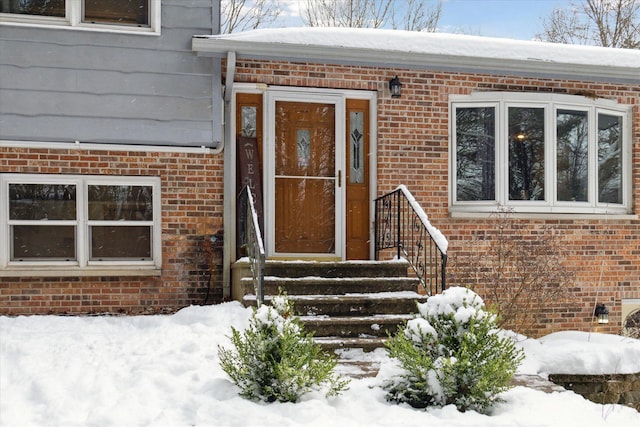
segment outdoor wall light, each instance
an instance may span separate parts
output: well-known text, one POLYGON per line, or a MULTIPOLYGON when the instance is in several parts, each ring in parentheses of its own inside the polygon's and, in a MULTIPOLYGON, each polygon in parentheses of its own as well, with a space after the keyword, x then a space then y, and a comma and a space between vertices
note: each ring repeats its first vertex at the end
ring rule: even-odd
POLYGON ((389 81, 389 87, 392 99, 393 98, 400 98, 401 94, 401 87, 402 85, 398 77, 397 75, 389 81))
POLYGON ((594 312, 594 317, 599 324, 607 324, 609 321, 609 312, 605 305, 601 303, 597 303, 594 312))

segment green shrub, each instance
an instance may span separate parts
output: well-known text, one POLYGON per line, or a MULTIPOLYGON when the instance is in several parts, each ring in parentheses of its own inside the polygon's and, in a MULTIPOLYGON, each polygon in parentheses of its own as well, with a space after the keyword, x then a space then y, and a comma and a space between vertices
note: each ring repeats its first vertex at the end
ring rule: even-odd
POLYGON ((398 360, 402 374, 383 383, 383 387, 387 392, 387 400, 399 403, 407 403, 414 407, 441 406, 453 404, 461 411, 474 410, 485 414, 499 399, 499 394, 508 389, 512 377, 524 356, 521 350, 517 350, 512 339, 500 336, 496 327, 496 315, 484 310, 484 305, 480 297, 468 289, 454 286, 439 295, 432 296, 423 304, 418 304, 419 315, 407 322, 387 344, 387 350, 390 356, 398 360))
POLYGON ((337 395, 346 388, 348 382, 333 374, 337 361, 322 351, 321 347, 313 341, 312 335, 305 333, 299 321, 293 314, 293 305, 286 296, 279 296, 273 299, 272 306, 263 305, 252 313, 249 326, 245 331, 241 332, 232 327, 231 339, 236 350, 229 350, 219 346, 218 351, 221 367, 241 390, 240 395, 251 400, 262 400, 266 402, 296 402, 304 394, 313 390, 324 390, 327 396, 337 395))

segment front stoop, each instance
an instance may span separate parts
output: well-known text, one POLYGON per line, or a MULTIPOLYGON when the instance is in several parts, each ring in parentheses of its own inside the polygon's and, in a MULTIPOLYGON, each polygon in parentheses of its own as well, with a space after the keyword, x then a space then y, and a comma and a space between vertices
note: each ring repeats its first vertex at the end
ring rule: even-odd
MULTIPOLYGON (((265 304, 282 289, 294 304, 295 310, 308 331, 313 332, 315 340, 327 350, 334 351, 342 349, 359 349, 370 351, 383 346, 389 334, 395 333, 399 325, 410 319, 417 309, 416 302, 425 302, 427 297, 418 293, 420 285, 418 279, 408 276, 408 263, 400 261, 363 261, 331 262, 275 261, 268 260, 264 269, 265 304)), ((242 295, 241 300, 245 306, 255 306, 256 300, 250 276, 234 281, 236 295, 242 295)))

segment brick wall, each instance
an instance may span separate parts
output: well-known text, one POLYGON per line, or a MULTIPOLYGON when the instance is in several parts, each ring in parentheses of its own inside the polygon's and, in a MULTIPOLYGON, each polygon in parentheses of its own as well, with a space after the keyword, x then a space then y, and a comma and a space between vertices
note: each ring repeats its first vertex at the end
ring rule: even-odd
MULTIPOLYGON (((455 268, 455 258, 467 256, 478 232, 494 233, 497 223, 495 219, 463 219, 450 217, 448 210, 448 136, 449 94, 465 95, 477 91, 499 91, 571 94, 612 99, 622 104, 633 105, 633 168, 634 214, 640 214, 640 84, 630 85, 550 79, 382 68, 250 60, 239 60, 236 64, 236 81, 262 83, 270 85, 377 91, 378 195, 393 190, 399 183, 404 183, 427 212, 432 223, 443 231, 450 241, 449 254, 451 260, 450 285, 473 285, 488 303, 492 303, 482 283, 461 283, 455 268), (388 80, 397 74, 402 83, 402 98, 392 99, 388 92, 388 80)), ((543 312, 539 323, 526 332, 536 336, 563 329, 593 330, 616 333, 621 327, 621 299, 640 298, 640 221, 627 219, 572 219, 568 214, 567 219, 519 220, 525 232, 534 235, 543 227, 551 227, 559 233, 563 261, 575 274, 575 281, 569 290, 569 299, 549 304, 543 312), (610 323, 605 326, 593 326, 592 315, 596 300, 607 305, 610 311, 610 323)))
POLYGON ((111 151, 75 149, 57 149, 52 147, 48 149, 18 148, 0 148, 0 171, 10 173, 91 175, 160 176, 162 205, 162 274, 154 277, 25 277, 0 277, 0 314, 63 313, 154 313, 171 311, 192 304, 219 302, 222 298, 222 231, 223 187, 222 155, 183 153, 111 151))

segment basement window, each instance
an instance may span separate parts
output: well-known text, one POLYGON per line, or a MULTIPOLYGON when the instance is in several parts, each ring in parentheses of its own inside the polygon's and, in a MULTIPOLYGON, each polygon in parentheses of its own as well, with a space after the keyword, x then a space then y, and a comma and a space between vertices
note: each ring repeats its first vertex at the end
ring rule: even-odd
POLYGON ((2 188, 2 241, 4 245, 2 261, 4 266, 68 266, 86 268, 94 266, 105 267, 139 266, 160 267, 160 261, 160 187, 158 178, 79 176, 62 176, 7 174, 0 176, 2 188))

